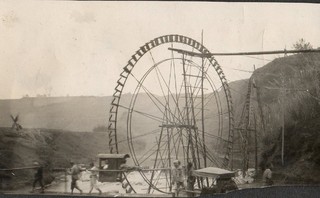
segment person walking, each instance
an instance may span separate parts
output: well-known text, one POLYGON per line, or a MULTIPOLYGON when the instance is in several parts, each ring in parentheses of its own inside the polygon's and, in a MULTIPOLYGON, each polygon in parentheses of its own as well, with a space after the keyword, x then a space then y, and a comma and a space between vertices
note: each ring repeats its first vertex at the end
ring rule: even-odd
POLYGON ((79 175, 82 170, 81 169, 78 165, 71 161, 70 163, 71 165, 71 169, 69 173, 71 176, 71 193, 72 195, 75 188, 80 191, 80 193, 81 195, 83 191, 80 189, 77 183, 77 182, 79 179, 79 175))
MULTIPOLYGON (((194 186, 196 179, 195 175, 194 177, 193 174, 193 164, 190 162, 188 162, 187 167, 187 190, 192 191, 194 191, 194 186)), ((187 193, 188 197, 194 197, 194 193, 190 192, 187 193)))
POLYGON ((273 185, 274 181, 273 183, 272 177, 272 173, 271 166, 272 165, 268 164, 267 163, 266 168, 263 174, 263 180, 266 185, 269 186, 273 185))
POLYGON ((180 188, 184 188, 184 183, 183 172, 180 161, 179 160, 175 160, 173 163, 174 167, 173 165, 172 172, 172 185, 175 186, 176 192, 176 196, 178 196, 180 188))
POLYGON ((99 191, 99 195, 103 194, 102 193, 102 192, 97 185, 98 175, 99 174, 98 169, 94 164, 93 162, 91 163, 90 164, 90 189, 89 193, 90 195, 93 189, 94 188, 99 191))
POLYGON ((34 167, 35 165, 37 170, 34 176, 33 188, 31 192, 33 193, 35 190, 36 184, 39 183, 41 187, 41 191, 39 192, 44 193, 43 177, 43 167, 41 166, 40 165, 38 162, 34 162, 34 167))

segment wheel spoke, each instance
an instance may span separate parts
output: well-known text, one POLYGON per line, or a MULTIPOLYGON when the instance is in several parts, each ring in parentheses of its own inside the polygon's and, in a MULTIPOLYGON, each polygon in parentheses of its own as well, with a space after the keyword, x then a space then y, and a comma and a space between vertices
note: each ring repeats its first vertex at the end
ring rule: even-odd
MULTIPOLYGON (((156 129, 147 133, 142 134, 135 136, 131 137, 130 141, 132 141, 134 139, 147 136, 148 135, 153 135, 159 132, 159 129, 156 129)), ((128 141, 128 139, 124 139, 119 141, 116 143, 121 143, 127 141, 128 141)))
POLYGON ((127 110, 130 110, 130 112, 134 112, 144 116, 147 118, 149 118, 156 121, 161 122, 162 122, 162 118, 159 117, 154 115, 150 114, 140 111, 133 109, 129 109, 131 108, 121 105, 118 106, 127 110))

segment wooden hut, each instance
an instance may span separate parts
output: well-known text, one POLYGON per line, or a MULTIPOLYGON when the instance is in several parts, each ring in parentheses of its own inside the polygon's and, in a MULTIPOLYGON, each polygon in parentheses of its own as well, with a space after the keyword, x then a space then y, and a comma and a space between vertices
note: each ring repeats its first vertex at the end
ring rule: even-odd
POLYGON ((129 154, 98 154, 99 169, 101 170, 99 174, 99 181, 102 182, 115 182, 121 180, 122 176, 121 172, 119 172, 120 168, 120 166, 126 163, 126 159, 130 157, 129 154))

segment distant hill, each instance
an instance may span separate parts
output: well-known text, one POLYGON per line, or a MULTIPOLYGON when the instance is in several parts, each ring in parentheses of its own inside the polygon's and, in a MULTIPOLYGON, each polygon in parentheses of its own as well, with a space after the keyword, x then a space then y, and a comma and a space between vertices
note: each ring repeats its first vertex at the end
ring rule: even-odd
MULTIPOLYGON (((95 127, 102 126, 108 126, 109 110, 112 98, 111 96, 100 97, 90 96, 73 96, 71 97, 25 97, 20 99, 6 100, 0 100, 0 127, 11 127, 12 121, 10 115, 19 115, 19 123, 26 128, 36 128, 59 129, 67 131, 72 131, 91 132, 95 127)), ((234 98, 235 107, 242 102, 244 96, 242 90, 242 88, 246 89, 246 80, 235 81, 230 83, 231 91, 234 98), (238 92, 234 92, 235 89, 238 92)), ((153 113, 158 111, 146 94, 140 94, 136 109, 139 109, 143 112, 153 113)), ((120 120, 126 120, 127 109, 120 108, 118 116, 120 120)), ((132 96, 131 94, 123 94, 121 98, 122 104, 128 104, 132 96)), ((143 120, 144 125, 147 120, 143 120)), ((212 109, 213 113, 216 109, 212 109)), ((140 122, 137 117, 137 122, 140 122)))
POLYGON ((26 98, 11 100, 0 100, 0 126, 9 127, 13 124, 9 114, 19 115, 20 124, 26 128, 38 128, 59 129, 73 131, 80 131, 89 132, 99 125, 107 125, 108 117, 108 109, 111 101, 111 97, 35 97, 26 98))

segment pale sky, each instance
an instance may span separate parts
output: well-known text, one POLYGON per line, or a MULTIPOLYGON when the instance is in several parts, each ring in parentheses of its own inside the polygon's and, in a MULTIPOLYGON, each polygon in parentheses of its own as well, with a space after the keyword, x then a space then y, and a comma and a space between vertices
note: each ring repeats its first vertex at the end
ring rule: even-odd
MULTIPOLYGON (((38 94, 49 94, 53 96, 63 96, 92 95, 96 96, 111 95, 119 75, 126 63, 138 48, 147 42, 159 36, 170 34, 181 34, 200 41, 202 29, 204 33, 204 45, 212 52, 229 52, 271 50, 292 49, 292 44, 302 37, 316 47, 320 47, 320 5, 316 4, 229 3, 195 2, 132 2, 32 1, 0 1, 0 86, 0 99, 15 98, 20 98, 24 95, 34 96, 38 94)), ((264 56, 265 60, 255 59, 247 57, 215 57, 223 69, 229 82, 249 77, 250 73, 242 72, 231 69, 252 70, 254 64, 258 67, 262 66, 280 55, 264 56)))

